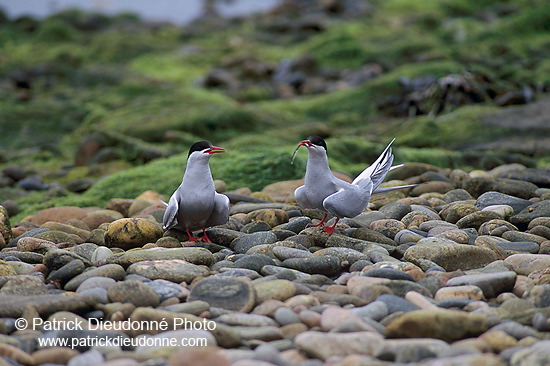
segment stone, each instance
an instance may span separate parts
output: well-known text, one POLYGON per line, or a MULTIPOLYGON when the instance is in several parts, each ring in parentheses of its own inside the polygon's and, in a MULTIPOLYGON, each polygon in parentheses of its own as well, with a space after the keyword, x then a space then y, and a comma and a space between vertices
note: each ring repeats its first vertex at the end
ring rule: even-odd
POLYGON ((265 222, 272 227, 273 227, 290 222, 288 215, 285 210, 279 209, 260 209, 251 212, 246 215, 244 222, 246 224, 252 221, 261 221, 265 222))
POLYGON ((297 234, 299 233, 307 227, 312 224, 312 222, 311 218, 305 216, 301 216, 299 217, 291 218, 288 223, 282 224, 281 226, 277 227, 282 230, 289 230, 294 232, 297 234))
POLYGON ((17 275, 16 271, 15 270, 12 266, 10 266, 8 262, 1 260, 0 261, 0 277, 13 276, 17 275))
POLYGON ((510 222, 515 225, 522 229, 526 228, 530 223, 533 220, 540 217, 550 217, 550 200, 543 200, 545 201, 536 202, 525 208, 517 214, 510 218, 510 222))
POLYGON ((504 272, 484 273, 464 275, 464 276, 453 277, 447 281, 446 286, 454 286, 473 285, 481 289, 487 299, 492 299, 504 292, 508 292, 512 291, 516 281, 517 275, 514 271, 506 271, 504 272))
POLYGON ((109 247, 118 247, 125 250, 143 246, 148 243, 155 243, 164 233, 160 225, 146 219, 140 218, 125 218, 111 222, 105 234, 105 244, 109 247))
POLYGON ((253 307, 256 301, 254 288, 250 280, 245 280, 241 278, 221 277, 209 277, 196 282, 191 290, 187 301, 201 300, 210 304, 210 306, 223 308, 224 309, 242 312, 249 312, 253 307))
POLYGON ((397 202, 392 202, 385 205, 380 208, 379 212, 383 214, 386 218, 400 220, 407 214, 411 212, 411 208, 409 204, 404 203, 395 201, 397 202))
POLYGON ((67 263, 60 268, 56 270, 51 272, 47 279, 50 281, 57 281, 66 282, 82 273, 86 268, 86 266, 83 261, 79 259, 75 259, 67 263))
POLYGON ((497 255, 489 249, 470 245, 461 244, 457 244, 451 241, 448 242, 441 239, 436 239, 432 241, 425 241, 422 245, 423 239, 418 244, 407 249, 404 255, 404 259, 418 265, 421 259, 426 259, 435 263, 449 271, 459 270, 457 269, 466 270, 473 269, 482 267, 498 259, 497 255))
POLYGON ((517 232, 518 228, 513 225, 505 220, 498 219, 494 219, 484 223, 480 226, 478 231, 480 235, 488 235, 501 236, 504 232, 512 230, 517 232))
POLYGON ((469 214, 463 217, 456 222, 457 227, 461 229, 466 228, 473 228, 478 229, 484 223, 491 220, 495 219, 499 219, 502 217, 495 212, 489 211, 478 211, 469 214))
POLYGON ((505 194, 498 192, 492 191, 488 191, 479 196, 475 202, 475 206, 481 209, 496 205, 505 205, 510 206, 514 209, 514 213, 518 213, 528 206, 533 203, 527 199, 520 198, 510 195, 505 194))
POLYGON ((405 229, 400 231, 395 235, 394 240, 399 244, 411 243, 415 243, 425 237, 425 236, 411 230, 405 229))
POLYGON ((340 270, 340 261, 337 256, 315 256, 304 258, 289 258, 284 260, 281 265, 285 267, 294 269, 303 272, 311 274, 322 274, 327 276, 331 276, 337 274, 340 270))
POLYGON ((315 331, 309 331, 299 334, 295 339, 295 346, 300 350, 308 355, 322 360, 326 360, 333 356, 345 356, 355 354, 360 354, 374 356, 382 349, 384 340, 382 336, 376 333, 372 332, 336 333, 327 333, 315 331))
POLYGON ((444 353, 449 351, 450 347, 447 343, 441 340, 433 339, 425 339, 419 338, 417 339, 389 339, 385 341, 383 346, 378 355, 379 358, 390 359, 397 363, 406 363, 419 362, 426 359, 433 359, 444 353))
POLYGON ((111 278, 115 280, 123 280, 126 275, 124 268, 119 265, 115 264, 108 264, 94 268, 93 268, 73 278, 68 282, 64 286, 65 290, 70 291, 75 291, 83 282, 89 278, 94 277, 107 277, 111 278))
POLYGON ((231 249, 238 253, 244 254, 251 248, 258 245, 267 244, 271 244, 277 242, 278 240, 275 234, 270 231, 265 232, 258 232, 250 234, 245 234, 233 240, 230 245, 231 249))
POLYGON ((170 298, 177 298, 179 299, 187 297, 188 290, 184 287, 179 284, 175 283, 162 279, 156 279, 149 282, 145 282, 145 284, 158 294, 161 302, 170 298))
POLYGON ((0 317, 5 317, 20 318, 26 307, 30 305, 42 316, 48 316, 59 311, 85 311, 90 309, 96 304, 95 299, 85 296, 69 296, 46 294, 42 295, 23 296, 19 295, 4 295, 0 296, 0 317))
POLYGON ((53 221, 50 221, 45 223, 40 226, 42 228, 46 228, 55 231, 55 230, 64 232, 68 234, 78 235, 83 241, 90 235, 90 231, 86 230, 70 225, 53 221))
POLYGON ((507 264, 511 265, 512 269, 519 275, 528 275, 535 271, 540 271, 550 267, 550 256, 543 254, 522 254, 514 254, 506 258, 505 261, 507 264))
POLYGON ((417 310, 404 313, 393 320, 386 326, 386 336, 390 338, 435 338, 450 342, 468 337, 472 337, 477 336, 487 330, 488 324, 486 317, 480 314, 471 314, 453 310, 435 310, 417 310))
POLYGON ((169 260, 174 259, 179 259, 193 264, 211 266, 214 262, 214 257, 210 251, 204 248, 194 247, 183 247, 181 248, 162 248, 140 249, 128 251, 129 252, 118 253, 99 262, 98 264, 118 264, 124 267, 128 267, 132 264, 144 261, 169 260))
POLYGON ((101 288, 106 290, 112 285, 116 283, 114 279, 106 277, 91 277, 81 283, 76 290, 77 293, 80 293, 82 291, 95 288, 101 288))
POLYGON ((478 301, 481 300, 481 301, 485 300, 483 292, 479 287, 472 285, 459 285, 455 286, 452 286, 440 288, 435 295, 434 298, 435 301, 439 302, 447 300, 462 299, 478 301))
POLYGON ((473 177, 465 180, 463 183, 462 188, 466 190, 475 197, 480 197, 484 192, 495 191, 508 195, 525 199, 528 199, 535 196, 535 192, 538 187, 533 183, 511 179, 501 178, 473 177))
POLYGON ((443 194, 448 192, 454 189, 455 187, 454 185, 448 182, 440 181, 429 181, 431 182, 426 182, 419 185, 413 188, 410 193, 411 196, 420 196, 421 194, 433 192, 443 193, 443 194))
POLYGON ((59 207, 55 207, 46 209, 39 212, 33 215, 30 220, 33 223, 39 226, 49 221, 51 221, 63 223, 71 219, 77 219, 81 220, 88 214, 87 210, 79 207, 71 206, 63 206, 59 207))
POLYGON ((4 248, 6 244, 7 243, 11 242, 14 238, 11 229, 8 212, 3 206, 0 206, 0 236, 3 240, 3 244, 0 244, 0 250, 4 248))
POLYGON ((216 318, 216 322, 220 322, 228 325, 257 327, 270 326, 277 326, 277 322, 271 318, 267 316, 258 314, 249 314, 245 313, 231 312, 232 313, 223 314, 216 318))
POLYGON ((69 234, 65 232, 57 230, 51 230, 47 229, 49 230, 34 235, 35 238, 41 239, 52 242, 56 244, 64 243, 79 244, 84 242, 84 240, 78 236, 73 234, 69 234))
POLYGON ((275 320, 279 325, 283 326, 291 324, 301 323, 302 322, 298 314, 288 307, 283 306, 278 308, 275 312, 273 316, 275 320))
POLYGON ((256 295, 256 300, 258 304, 260 304, 268 300, 277 300, 284 301, 290 298, 295 295, 297 290, 295 284, 290 281, 282 279, 277 279, 277 280, 254 282, 253 285, 256 295))
POLYGON ((507 219, 512 216, 514 212, 512 207, 508 205, 493 205, 485 207, 481 210, 484 211, 489 211, 494 212, 501 216, 503 219, 507 219))
POLYGON ((455 202, 444 206, 440 212, 440 216, 446 221, 452 223, 457 223, 459 220, 468 215, 475 212, 480 211, 480 209, 472 204, 463 202, 455 202))
POLYGON ((384 278, 392 280, 399 280, 414 281, 414 278, 409 274, 405 272, 389 267, 383 267, 379 268, 375 268, 364 270, 361 275, 363 276, 372 277, 384 278))
POLYGON ((159 295, 143 282, 135 280, 128 280, 115 283, 107 289, 110 302, 130 303, 138 307, 144 307, 148 306, 155 307, 159 305, 160 301, 159 295))
POLYGON ((216 351, 211 348, 198 348, 188 347, 173 353, 168 357, 168 364, 172 366, 231 366, 231 362, 220 352, 216 351))
POLYGON ((36 365, 49 364, 56 364, 65 365, 74 357, 79 354, 79 352, 70 348, 66 347, 49 347, 47 348, 39 349, 31 354, 34 360, 36 365))
POLYGON ((1 287, 0 292, 1 296, 8 295, 18 295, 25 296, 40 295, 47 294, 47 288, 42 278, 36 276, 26 275, 21 276, 17 276, 10 279, 1 287))
POLYGON ((249 254, 238 259, 234 262, 235 266, 241 268, 250 269, 260 273, 263 266, 266 265, 276 265, 273 259, 266 255, 260 254, 249 254))
POLYGON ((529 303, 538 308, 550 307, 550 284, 544 284, 540 285, 537 285, 529 289, 523 296, 529 301, 529 303))
MULTIPOLYGON (((395 241, 391 239, 377 231, 362 227, 354 231, 351 237, 362 240, 367 241, 391 245, 396 245, 395 241)), ((371 225, 372 225, 379 220, 372 222, 371 225)))
POLYGON ((150 279, 161 279, 177 283, 185 282, 190 283, 196 277, 204 276, 208 275, 209 270, 201 266, 196 265, 180 259, 164 259, 166 260, 143 261, 137 262, 129 266, 127 270, 128 274, 137 274, 150 279))

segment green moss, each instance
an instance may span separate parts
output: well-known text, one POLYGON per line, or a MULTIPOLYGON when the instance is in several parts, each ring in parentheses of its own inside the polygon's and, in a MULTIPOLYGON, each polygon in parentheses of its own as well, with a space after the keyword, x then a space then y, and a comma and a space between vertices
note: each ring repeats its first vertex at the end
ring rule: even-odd
POLYGON ((176 53, 170 52, 171 53, 160 54, 156 53, 143 55, 132 60, 130 64, 132 70, 156 79, 185 84, 190 84, 195 81, 209 69, 205 63, 201 65, 191 65, 186 61, 184 57, 177 55, 176 53))
POLYGON ((38 30, 38 40, 42 42, 58 42, 73 41, 78 38, 77 30, 70 24, 63 20, 58 18, 51 18, 53 19, 48 19, 42 22, 38 30))
POLYGON ((493 126, 490 127, 483 123, 483 117, 497 112, 499 110, 494 107, 478 106, 465 106, 451 113, 434 118, 426 116, 419 117, 404 121, 400 124, 396 126, 394 133, 399 137, 399 141, 406 145, 414 147, 424 147, 445 146, 449 148, 456 148, 460 149, 465 146, 472 145, 478 142, 490 140, 510 132, 493 126))

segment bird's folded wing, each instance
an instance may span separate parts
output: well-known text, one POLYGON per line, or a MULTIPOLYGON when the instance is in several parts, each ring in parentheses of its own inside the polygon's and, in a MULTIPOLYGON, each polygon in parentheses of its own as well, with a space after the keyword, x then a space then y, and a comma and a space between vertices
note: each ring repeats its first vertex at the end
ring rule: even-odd
POLYGON ((178 212, 179 206, 178 201, 176 197, 176 193, 174 193, 171 197, 168 204, 165 212, 163 218, 163 229, 168 229, 178 224, 177 223, 176 217, 178 212))
POLYGON ((206 223, 206 227, 213 226, 222 225, 227 223, 229 217, 230 205, 230 201, 228 197, 224 194, 220 194, 216 192, 214 200, 214 207, 212 212, 206 223))

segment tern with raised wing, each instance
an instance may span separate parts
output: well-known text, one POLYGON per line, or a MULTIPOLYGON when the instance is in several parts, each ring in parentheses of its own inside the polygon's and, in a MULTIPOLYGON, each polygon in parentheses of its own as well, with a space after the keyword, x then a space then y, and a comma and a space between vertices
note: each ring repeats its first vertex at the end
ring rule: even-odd
POLYGON ((209 166, 209 161, 213 154, 227 152, 222 148, 214 146, 209 141, 200 141, 193 144, 189 151, 186 169, 181 184, 172 195, 168 203, 163 219, 163 226, 165 230, 173 228, 185 231, 189 237, 189 241, 196 241, 200 238, 192 235, 193 230, 202 229, 203 233, 202 241, 211 242, 204 228, 228 223, 230 203, 228 196, 217 193, 209 166))
POLYGON ((329 213, 336 217, 334 224, 330 226, 324 226, 323 230, 329 234, 332 234, 340 218, 347 217, 352 218, 362 213, 368 205, 371 195, 415 186, 414 184, 394 187, 379 187, 388 172, 393 169, 400 167, 401 165, 392 167, 394 157, 391 149, 391 145, 395 139, 391 141, 374 163, 364 170, 350 183, 342 180, 334 176, 329 167, 326 142, 320 136, 311 136, 300 142, 294 153, 294 157, 299 147, 304 146, 308 149, 308 156, 304 184, 296 189, 294 193, 296 201, 301 208, 310 208, 323 210, 325 213, 323 218, 319 224, 313 226, 323 226, 329 213))

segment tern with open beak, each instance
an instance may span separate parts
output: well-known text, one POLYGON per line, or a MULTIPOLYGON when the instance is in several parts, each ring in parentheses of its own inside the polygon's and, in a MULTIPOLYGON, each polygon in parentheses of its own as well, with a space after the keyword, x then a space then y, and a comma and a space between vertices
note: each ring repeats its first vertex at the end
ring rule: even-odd
POLYGON ((337 178, 332 173, 328 163, 327 146, 323 138, 316 136, 311 136, 305 140, 301 141, 295 151, 294 156, 299 146, 305 146, 308 151, 308 159, 306 169, 304 185, 297 188, 294 193, 296 201, 301 208, 313 208, 325 211, 325 215, 319 224, 313 226, 323 226, 329 213, 336 217, 334 224, 330 226, 324 226, 323 230, 331 235, 339 219, 345 217, 354 217, 362 213, 367 206, 372 194, 381 193, 415 186, 414 184, 395 187, 379 187, 389 171, 402 165, 392 167, 393 157, 391 145, 395 139, 391 141, 374 163, 367 168, 350 183, 337 178))
POLYGON ((186 167, 182 182, 170 198, 163 219, 163 226, 165 230, 173 228, 184 230, 189 237, 189 241, 196 241, 200 238, 192 235, 192 230, 203 229, 203 241, 210 242, 205 230, 206 227, 221 225, 227 223, 229 216, 230 202, 228 197, 215 191, 215 187, 209 165, 209 161, 213 154, 227 152, 222 148, 214 146, 209 141, 200 141, 193 144, 190 148, 186 167))

